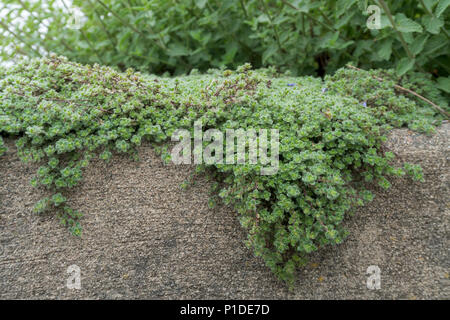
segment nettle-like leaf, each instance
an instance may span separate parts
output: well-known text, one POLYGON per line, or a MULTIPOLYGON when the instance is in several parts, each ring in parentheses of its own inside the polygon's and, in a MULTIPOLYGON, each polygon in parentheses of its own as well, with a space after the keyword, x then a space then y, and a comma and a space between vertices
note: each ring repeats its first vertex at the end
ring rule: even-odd
MULTIPOLYGON (((330 74, 352 61, 368 68, 396 68, 402 58, 409 55, 392 26, 387 12, 380 11, 381 29, 366 29, 368 6, 381 4, 364 0, 349 0, 329 1, 325 0, 305 1, 295 0, 272 2, 230 0, 184 1, 177 4, 164 0, 157 0, 130 6, 127 1, 111 0, 107 2, 74 0, 73 5, 81 10, 84 19, 80 29, 70 27, 74 14, 58 5, 43 6, 41 1, 25 0, 10 0, 0 4, 0 10, 6 13, 0 25, 0 59, 6 62, 15 61, 21 56, 38 57, 52 52, 66 56, 72 60, 83 63, 97 63, 116 67, 123 71, 129 68, 161 75, 165 73, 173 75, 188 74, 194 69, 204 72, 211 68, 222 67, 234 68, 248 61, 256 67, 276 66, 278 71, 290 71, 292 75, 320 75, 324 72, 330 74), (16 12, 28 16, 25 24, 14 17, 16 12), (389 54, 390 41, 394 54, 389 54)), ((416 38, 417 33, 440 36, 431 54, 422 51, 414 69, 436 74, 435 69, 440 73, 436 76, 448 76, 449 68, 442 63, 448 55, 449 38, 445 25, 449 0, 398 0, 386 2, 395 21, 396 27, 410 46, 416 38)))
POLYGON ((386 39, 379 47, 377 53, 381 60, 389 60, 391 56, 392 52, 392 48, 393 40, 391 39, 386 39))
POLYGON ((424 48, 426 42, 429 38, 429 35, 425 34, 421 34, 415 38, 410 47, 411 51, 414 55, 418 55, 424 48))
POLYGON ((435 12, 436 17, 438 17, 439 18, 446 10, 450 5, 450 0, 439 0, 439 2, 436 8, 434 14, 435 12))
POLYGON ((437 79, 438 88, 448 93, 450 93, 450 77, 445 77, 447 78, 441 77, 437 79))
POLYGON ((399 61, 399 62, 396 69, 397 75, 400 76, 404 75, 407 72, 413 69, 415 61, 414 59, 411 59, 407 57, 406 57, 399 61))
MULTIPOLYGON (((192 133, 195 121, 201 120, 204 128, 214 128, 224 133, 228 129, 277 129, 280 142, 277 171, 270 175, 261 175, 262 163, 235 164, 210 162, 196 165, 195 174, 206 174, 214 181, 210 206, 219 205, 220 201, 235 208, 242 226, 249 232, 246 243, 280 279, 292 283, 295 279, 295 269, 305 264, 308 254, 323 246, 341 244, 349 233, 341 226, 349 210, 372 200, 373 195, 362 187, 351 185, 354 180, 377 184, 389 189, 389 176, 408 174, 417 180, 424 180, 419 166, 406 163, 404 169, 392 166, 394 155, 381 149, 385 132, 394 127, 408 126, 412 129, 429 133, 433 131, 433 121, 441 118, 433 112, 423 112, 424 107, 395 91, 393 84, 401 80, 402 85, 419 91, 428 86, 433 94, 438 95, 430 79, 415 77, 411 84, 405 72, 411 69, 414 62, 406 59, 399 73, 405 75, 399 80, 394 70, 361 72, 345 68, 326 78, 296 77, 276 72, 276 68, 253 70, 250 64, 241 65, 236 71, 211 70, 208 74, 170 78, 143 75, 130 69, 121 73, 112 68, 98 65, 81 65, 59 56, 52 55, 41 59, 24 60, 0 71, 0 115, 9 121, 0 121, 0 154, 4 147, 1 135, 15 136, 18 154, 22 160, 39 162, 39 167, 31 182, 34 187, 44 187, 50 195, 36 203, 35 212, 53 211, 68 230, 79 237, 82 231, 81 213, 69 207, 70 189, 79 184, 83 176, 83 170, 94 157, 108 161, 117 153, 126 153, 137 159, 137 145, 149 142, 167 163, 173 159, 167 145, 176 130, 185 129, 192 133), (381 82, 373 77, 385 77, 387 81, 381 82)), ((439 83, 448 89, 448 78, 441 78, 439 83)))

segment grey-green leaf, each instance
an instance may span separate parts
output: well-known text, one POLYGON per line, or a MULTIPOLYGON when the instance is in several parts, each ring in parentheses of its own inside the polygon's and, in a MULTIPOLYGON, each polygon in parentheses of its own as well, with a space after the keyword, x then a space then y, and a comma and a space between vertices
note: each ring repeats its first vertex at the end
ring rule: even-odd
POLYGON ((443 91, 450 93, 450 77, 441 77, 437 79, 437 87, 443 91))
POLYGON ((389 60, 392 52, 392 39, 388 39, 384 41, 379 48, 378 52, 377 53, 380 59, 383 60, 389 60))
POLYGON ((415 55, 419 54, 423 49, 427 40, 428 40, 429 36, 430 35, 425 34, 421 34, 415 39, 414 40, 410 47, 412 53, 415 55))
POLYGON ((450 0, 440 0, 437 6, 435 11, 435 15, 438 17, 440 17, 445 10, 447 9, 450 4, 450 0))

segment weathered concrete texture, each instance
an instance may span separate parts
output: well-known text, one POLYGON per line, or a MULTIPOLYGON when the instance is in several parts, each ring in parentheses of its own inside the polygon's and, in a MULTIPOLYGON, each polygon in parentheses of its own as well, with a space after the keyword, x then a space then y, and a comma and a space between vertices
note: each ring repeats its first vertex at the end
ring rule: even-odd
POLYGON ((381 299, 450 298, 448 273, 449 269, 449 142, 450 124, 444 124, 432 138, 403 130, 396 130, 387 145, 405 160, 423 165, 427 182, 422 184, 399 179, 388 192, 377 190, 376 200, 345 221, 352 233, 344 244, 317 252, 311 258, 311 263, 299 273, 295 288, 291 293, 271 273, 243 244, 245 233, 241 228, 233 211, 224 207, 208 209, 208 183, 202 180, 188 190, 181 190, 180 185, 193 169, 186 166, 164 165, 148 146, 141 149, 141 162, 134 162, 126 157, 117 157, 109 164, 98 161, 86 170, 84 183, 72 191, 71 204, 86 214, 83 220, 84 232, 82 238, 73 237, 57 222, 53 215, 37 216, 30 211, 40 194, 28 184, 37 166, 23 165, 16 155, 12 141, 8 141, 10 151, 0 159, 0 299, 45 298, 77 298, 100 299, 104 298, 145 299, 209 298, 302 299, 381 299), (381 270, 381 290, 368 290, 366 286, 366 271, 369 265, 377 265, 381 270), (66 289, 67 269, 73 263, 81 268, 81 290, 66 289))

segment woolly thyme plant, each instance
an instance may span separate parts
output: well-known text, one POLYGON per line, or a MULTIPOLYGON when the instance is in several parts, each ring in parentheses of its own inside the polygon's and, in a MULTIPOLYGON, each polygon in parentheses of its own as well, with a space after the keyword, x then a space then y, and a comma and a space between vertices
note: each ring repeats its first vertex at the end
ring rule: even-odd
MULTIPOLYGON (((341 223, 351 209, 372 200, 373 195, 361 185, 363 181, 372 181, 385 188, 390 187, 386 176, 410 174, 417 180, 423 179, 420 167, 408 164, 403 168, 393 167, 394 154, 382 149, 385 133, 394 126, 407 124, 416 129, 431 131, 432 115, 425 116, 415 102, 395 93, 389 83, 374 82, 370 73, 342 70, 324 82, 313 77, 295 78, 274 75, 272 70, 251 71, 249 65, 242 66, 235 72, 229 71, 175 78, 157 78, 132 72, 119 73, 108 67, 79 65, 61 57, 52 57, 22 62, 0 72, 0 115, 8 121, 0 121, 0 134, 16 137, 18 154, 22 160, 42 163, 31 183, 47 190, 49 195, 38 202, 34 209, 37 214, 50 209, 57 212, 62 222, 76 235, 81 234, 80 213, 67 205, 68 191, 82 179, 83 170, 94 156, 108 161, 115 151, 136 156, 136 147, 145 139, 160 149, 180 127, 193 131, 194 121, 201 119, 204 129, 277 129, 280 141, 278 173, 271 175, 260 175, 260 165, 203 164, 198 166, 198 171, 207 171, 215 180, 215 194, 238 211, 242 226, 248 230, 247 244, 279 278, 292 283, 296 268, 304 263, 307 255, 323 246, 342 243, 347 234, 341 223)), ((164 160, 170 160, 170 152, 163 152, 164 160)))

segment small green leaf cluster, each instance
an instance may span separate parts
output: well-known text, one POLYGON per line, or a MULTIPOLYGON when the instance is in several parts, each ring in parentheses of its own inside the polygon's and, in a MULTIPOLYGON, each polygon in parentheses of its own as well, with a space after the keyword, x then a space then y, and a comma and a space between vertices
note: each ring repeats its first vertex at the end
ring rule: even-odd
POLYGON ((409 164, 402 168, 393 167, 394 154, 382 148, 386 133, 394 126, 422 124, 416 128, 431 131, 430 118, 418 111, 422 109, 415 102, 391 90, 392 82, 373 81, 372 73, 354 73, 344 68, 324 81, 311 77, 274 76, 272 69, 252 70, 248 63, 233 71, 221 72, 214 70, 205 75, 197 74, 175 78, 164 78, 139 74, 130 70, 122 74, 109 67, 81 65, 57 56, 21 62, 0 71, 0 114, 6 115, 10 121, 0 123, 0 134, 15 136, 19 156, 25 161, 33 161, 41 164, 31 184, 48 191, 49 195, 36 204, 35 213, 56 210, 61 222, 74 234, 81 235, 80 214, 69 206, 69 190, 81 181, 84 169, 94 157, 108 161, 116 153, 126 153, 136 158, 136 148, 144 141, 150 142, 166 161, 171 160, 166 143, 177 129, 185 128, 194 132, 194 122, 201 120, 204 130, 214 128, 224 132, 228 129, 277 129, 279 133, 279 164, 277 174, 261 175, 262 164, 236 164, 214 163, 198 165, 196 172, 205 172, 215 181, 211 207, 220 199, 225 203, 233 206, 239 214, 241 224, 248 232, 247 244, 279 278, 292 283, 296 268, 304 264, 308 254, 324 246, 341 244, 348 233, 342 226, 343 220, 351 210, 372 200, 373 196, 363 185, 369 181, 386 188, 390 187, 387 177, 408 174, 421 181, 423 177, 419 167, 409 164))

